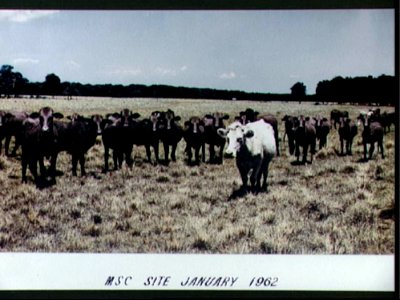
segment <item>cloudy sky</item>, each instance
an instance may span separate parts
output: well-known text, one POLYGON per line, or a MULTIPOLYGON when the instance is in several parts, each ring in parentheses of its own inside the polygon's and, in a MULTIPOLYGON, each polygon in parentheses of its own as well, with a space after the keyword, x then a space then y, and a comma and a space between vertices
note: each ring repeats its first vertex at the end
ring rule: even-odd
POLYGON ((289 93, 292 86, 299 81, 306 85, 308 94, 314 94, 317 82, 339 76, 394 75, 394 10, 389 9, 379 10, 354 9, 350 10, 270 10, 218 11, 52 11, 0 10, 0 65, 10 64, 32 82, 44 81, 46 74, 55 73, 64 81, 98 84, 110 83, 117 84, 165 84, 179 86, 242 90, 249 92, 289 93))

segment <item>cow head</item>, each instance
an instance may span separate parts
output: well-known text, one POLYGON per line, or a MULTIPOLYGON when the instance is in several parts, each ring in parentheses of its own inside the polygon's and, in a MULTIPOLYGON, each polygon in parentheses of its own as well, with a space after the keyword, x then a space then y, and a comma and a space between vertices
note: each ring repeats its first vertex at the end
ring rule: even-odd
POLYGON ((100 115, 96 114, 91 116, 91 121, 96 125, 97 131, 96 129, 97 135, 101 135, 105 125, 103 117, 100 115))
POLYGON ((185 123, 186 130, 194 134, 200 134, 204 133, 204 121, 200 118, 195 116, 193 117, 192 117, 187 121, 185 123))
POLYGON ((227 139, 228 143, 227 149, 225 151, 225 155, 236 157, 237 153, 245 143, 246 139, 254 137, 254 132, 242 125, 239 121, 236 121, 230 125, 226 129, 222 128, 218 128, 217 132, 220 136, 227 139))
POLYGON ((150 120, 152 124, 152 130, 156 132, 159 126, 162 121, 163 117, 164 114, 162 112, 158 111, 153 111, 150 116, 150 120))
POLYGON ((55 112, 54 112, 52 108, 48 107, 44 107, 39 110, 39 112, 35 112, 30 115, 30 118, 35 119, 39 119, 40 127, 42 132, 52 132, 54 123, 53 124, 53 119, 55 118, 59 119, 64 117, 61 113, 55 112))
POLYGON ((256 121, 257 117, 257 115, 260 113, 257 111, 252 110, 254 109, 248 108, 244 111, 241 111, 239 114, 239 118, 241 123, 244 125, 248 123, 256 121))
POLYGON ((172 128, 172 124, 176 121, 180 121, 181 119, 181 117, 179 116, 175 116, 174 112, 171 110, 169 108, 165 114, 165 119, 167 127, 167 130, 170 130, 172 128))

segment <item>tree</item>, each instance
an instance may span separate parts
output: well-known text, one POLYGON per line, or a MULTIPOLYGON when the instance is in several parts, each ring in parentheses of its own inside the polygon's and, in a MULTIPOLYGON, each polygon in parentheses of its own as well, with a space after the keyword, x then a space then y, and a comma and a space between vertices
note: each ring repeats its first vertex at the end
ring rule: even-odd
POLYGON ((53 73, 52 74, 48 74, 45 79, 44 85, 44 89, 47 94, 53 96, 61 94, 62 90, 61 81, 59 77, 53 73))
POLYGON ((292 97, 301 101, 304 99, 305 99, 306 93, 306 87, 302 82, 298 82, 292 86, 291 89, 291 93, 292 97))

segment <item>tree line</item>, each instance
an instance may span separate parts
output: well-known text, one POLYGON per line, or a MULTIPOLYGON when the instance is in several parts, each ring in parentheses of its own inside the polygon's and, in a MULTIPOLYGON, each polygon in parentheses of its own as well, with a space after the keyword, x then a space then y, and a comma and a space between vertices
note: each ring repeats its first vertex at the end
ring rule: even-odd
POLYGON ((396 82, 394 76, 382 75, 376 78, 371 76, 350 78, 336 77, 331 80, 323 80, 318 83, 315 94, 307 96, 305 83, 297 82, 290 88, 291 92, 286 94, 248 92, 237 90, 226 90, 206 88, 186 87, 178 87, 166 85, 152 85, 132 84, 128 85, 114 84, 84 84, 77 82, 64 82, 54 73, 48 74, 43 82, 31 82, 19 72, 15 72, 12 65, 3 65, 0 69, 0 97, 17 97, 23 95, 38 99, 44 95, 51 96, 63 96, 69 99, 79 96, 106 97, 114 97, 171 98, 208 99, 241 100, 272 101, 302 101, 352 103, 364 103, 382 105, 394 105, 396 97, 396 82))

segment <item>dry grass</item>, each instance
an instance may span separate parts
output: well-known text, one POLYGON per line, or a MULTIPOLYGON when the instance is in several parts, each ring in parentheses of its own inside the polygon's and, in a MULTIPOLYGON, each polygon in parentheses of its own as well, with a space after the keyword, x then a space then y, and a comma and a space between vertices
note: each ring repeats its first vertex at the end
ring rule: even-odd
MULTIPOLYGON (((233 191, 240 186, 241 181, 234 160, 225 160, 223 165, 203 164, 197 167, 188 167, 184 160, 184 141, 179 144, 177 153, 178 161, 168 167, 161 165, 153 166, 144 162, 145 154, 144 149, 134 148, 135 163, 132 168, 124 167, 119 171, 102 174, 103 150, 100 139, 87 155, 87 177, 72 177, 70 157, 64 153, 60 154, 57 168, 65 174, 57 178, 57 185, 41 190, 36 189, 33 183, 21 184, 21 170, 19 158, 0 157, 0 251, 158 253, 220 253, 373 254, 394 253, 394 212, 395 168, 394 162, 395 140, 393 130, 385 136, 386 158, 375 155, 373 160, 366 163, 358 162, 363 156, 360 131, 355 140, 352 156, 341 157, 336 154, 339 147, 338 134, 332 130, 328 137, 328 147, 318 152, 312 165, 292 166, 293 157, 289 157, 285 146, 281 143, 282 156, 274 159, 270 166, 269 193, 256 195, 251 194, 232 200, 228 200, 233 191)), ((231 101, 158 99, 100 99, 88 98, 68 101, 63 99, 31 100, 2 100, 0 108, 30 111, 48 105, 65 114, 79 112, 85 115, 118 111, 126 107, 147 116, 154 110, 174 109, 184 120, 190 116, 219 111, 229 112, 231 119, 241 110, 251 107, 263 113, 272 112, 280 119, 286 114, 329 116, 330 110, 338 107, 296 103, 231 101)), ((348 111, 353 119, 364 107, 340 106, 348 111)), ((282 139, 284 128, 280 125, 280 135, 282 139)))

